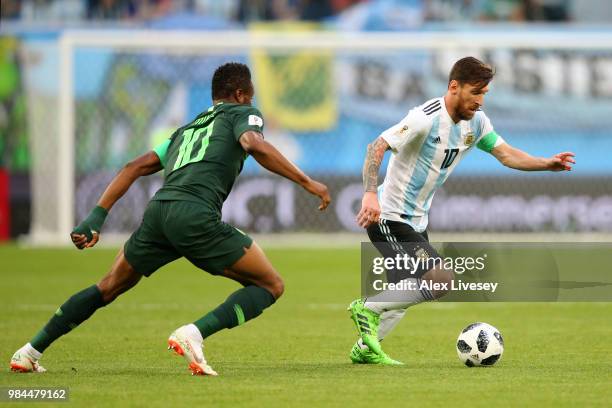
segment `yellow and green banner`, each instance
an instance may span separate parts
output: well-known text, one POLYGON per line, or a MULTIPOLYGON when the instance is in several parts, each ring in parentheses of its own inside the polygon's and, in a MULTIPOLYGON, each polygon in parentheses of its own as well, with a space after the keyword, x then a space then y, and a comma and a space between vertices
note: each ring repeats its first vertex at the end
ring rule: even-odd
MULTIPOLYGON (((267 122, 291 131, 321 131, 329 129, 337 123, 337 109, 333 81, 333 63, 332 53, 328 51, 315 51, 303 50, 279 53, 272 50, 254 49, 251 53, 252 65, 255 78, 258 105, 265 115, 267 122)), ((318 25, 311 23, 288 22, 286 23, 259 23, 251 25, 249 29, 254 32, 277 32, 279 36, 287 32, 318 30, 318 25)))

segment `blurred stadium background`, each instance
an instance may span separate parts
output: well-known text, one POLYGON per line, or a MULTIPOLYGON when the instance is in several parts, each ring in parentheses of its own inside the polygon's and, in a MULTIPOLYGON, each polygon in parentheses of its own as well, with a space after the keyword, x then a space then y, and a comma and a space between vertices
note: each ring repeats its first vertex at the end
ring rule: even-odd
MULTIPOLYGON (((612 9, 607 0, 226 0, 22 0, 2 0, 0 38, 0 240, 20 239, 38 244, 68 244, 67 233, 88 212, 120 166, 151 147, 210 105, 210 80, 216 65, 232 60, 248 63, 254 73, 256 101, 266 120, 265 137, 307 172, 329 184, 335 202, 326 214, 318 214, 314 201, 290 182, 269 174, 250 159, 224 208, 225 220, 250 232, 264 234, 274 242, 287 243, 296 235, 298 244, 334 244, 308 233, 360 233, 353 219, 362 199, 361 170, 366 144, 405 115, 409 108, 446 91, 446 76, 454 60, 471 53, 496 66, 498 73, 484 106, 497 131, 510 143, 535 155, 548 156, 561 151, 575 151, 578 163, 570 174, 521 173, 505 169, 490 156, 476 150, 460 166, 434 200, 429 224, 435 238, 496 235, 555 240, 567 233, 570 239, 607 239, 612 231, 612 50, 612 9)), ((161 184, 161 175, 141 179, 114 208, 105 226, 105 243, 116 243, 136 228, 148 199, 161 184)), ((355 246, 361 238, 347 235, 355 246)))

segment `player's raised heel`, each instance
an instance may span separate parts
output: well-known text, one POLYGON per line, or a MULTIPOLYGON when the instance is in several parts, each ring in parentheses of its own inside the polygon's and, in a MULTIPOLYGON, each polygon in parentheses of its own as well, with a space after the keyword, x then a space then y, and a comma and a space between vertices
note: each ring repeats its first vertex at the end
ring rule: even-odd
POLYGON ((11 372, 20 373, 42 373, 46 372, 46 369, 38 364, 38 361, 31 357, 23 348, 16 351, 12 357, 10 363, 10 368, 11 372))
POLYGON ((10 369, 12 372, 25 373, 32 372, 32 370, 25 367, 17 364, 11 363, 10 365, 10 369))
POLYGON ((169 351, 173 351, 176 355, 182 356, 184 355, 184 351, 176 341, 169 339, 168 342, 168 349, 169 351))
POLYGON ((168 340, 168 350, 172 351, 176 354, 184 357, 188 361, 188 366, 192 373, 192 375, 209 375, 214 376, 219 375, 206 362, 202 348, 203 346, 201 337, 199 338, 193 338, 195 337, 187 326, 183 326, 171 334, 168 340))

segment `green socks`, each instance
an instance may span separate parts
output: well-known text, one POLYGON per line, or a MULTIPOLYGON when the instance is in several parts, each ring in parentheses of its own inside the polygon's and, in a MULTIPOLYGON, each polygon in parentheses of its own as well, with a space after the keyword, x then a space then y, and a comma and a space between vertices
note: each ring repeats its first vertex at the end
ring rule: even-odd
POLYGON ((56 311, 54 315, 44 327, 30 342, 34 349, 42 353, 51 343, 77 326, 89 318, 97 309, 106 305, 97 286, 93 285, 77 293, 70 298, 56 311))
MULTIPOLYGON (((229 296, 225 302, 194 323, 205 338, 224 328, 231 328, 239 325, 260 315, 264 310, 276 301, 270 292, 258 286, 248 286, 238 290, 229 296)), ((45 326, 34 337, 30 342, 33 348, 42 353, 51 343, 86 320, 98 309, 106 305, 97 286, 93 285, 74 295, 63 304, 45 326)))
POLYGON ((239 325, 260 315, 264 309, 273 304, 275 300, 271 293, 265 289, 257 286, 246 286, 231 294, 226 301, 200 319, 193 323, 200 331, 204 339, 205 338, 224 328, 231 328, 239 325))

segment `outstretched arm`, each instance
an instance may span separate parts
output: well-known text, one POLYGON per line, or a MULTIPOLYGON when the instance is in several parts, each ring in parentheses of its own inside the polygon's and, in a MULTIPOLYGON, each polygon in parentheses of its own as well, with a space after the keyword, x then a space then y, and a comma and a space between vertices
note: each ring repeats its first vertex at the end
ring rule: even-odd
POLYGON ((263 136, 258 132, 250 130, 243 133, 240 138, 239 141, 244 150, 252 156, 260 164, 265 168, 270 171, 287 178, 292 181, 301 186, 310 193, 319 197, 321 201, 319 206, 319 210, 325 210, 329 204, 331 200, 327 187, 323 184, 312 179, 305 174, 296 166, 287 159, 272 145, 264 140, 263 136))
POLYGON ((151 151, 126 164, 113 179, 107 187, 98 201, 97 205, 87 218, 76 227, 71 234, 72 241, 78 249, 81 249, 93 247, 99 240, 99 232, 108 212, 117 201, 126 193, 129 188, 139 177, 149 175, 155 173, 163 168, 159 158, 157 154, 151 151))
POLYGON ((113 179, 101 196, 97 205, 109 211, 112 207, 127 191, 132 184, 140 177, 156 173, 163 168, 157 154, 151 151, 126 164, 113 179))
POLYGON ((571 171, 573 163, 575 165, 574 153, 570 152, 565 152, 554 155, 550 158, 536 157, 532 156, 521 150, 513 147, 506 143, 504 143, 492 149, 491 153, 505 166, 514 169, 526 171, 571 171))
POLYGON ((378 137, 375 141, 368 145, 362 174, 364 187, 364 195, 362 201, 362 206, 357 218, 358 224, 366 229, 370 224, 379 222, 380 208, 377 197, 378 177, 379 170, 386 151, 391 148, 384 138, 378 137))

